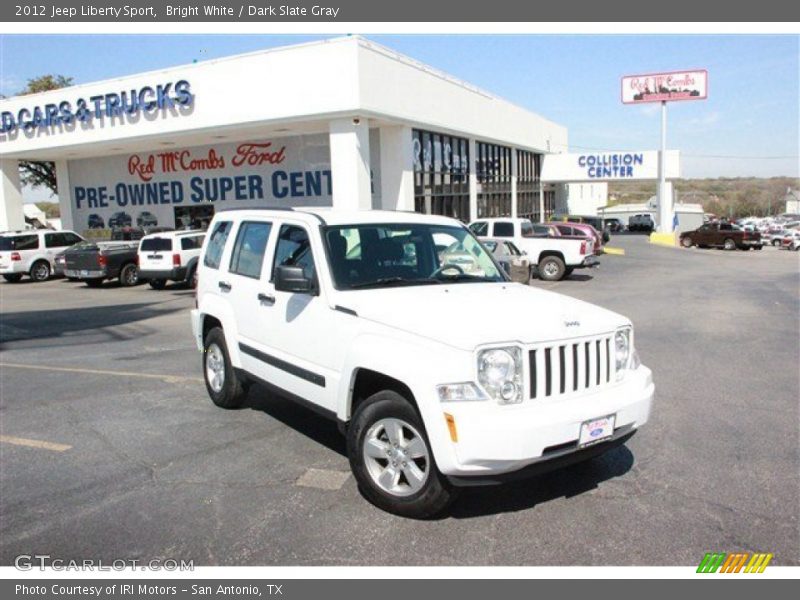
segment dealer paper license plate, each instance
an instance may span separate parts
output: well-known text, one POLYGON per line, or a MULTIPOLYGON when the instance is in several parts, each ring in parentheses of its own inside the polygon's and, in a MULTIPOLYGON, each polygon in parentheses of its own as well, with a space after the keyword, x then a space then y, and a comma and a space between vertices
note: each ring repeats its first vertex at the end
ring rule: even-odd
POLYGON ((583 422, 581 426, 579 438, 579 446, 586 446, 608 438, 613 435, 615 419, 615 415, 611 415, 602 417, 583 422))

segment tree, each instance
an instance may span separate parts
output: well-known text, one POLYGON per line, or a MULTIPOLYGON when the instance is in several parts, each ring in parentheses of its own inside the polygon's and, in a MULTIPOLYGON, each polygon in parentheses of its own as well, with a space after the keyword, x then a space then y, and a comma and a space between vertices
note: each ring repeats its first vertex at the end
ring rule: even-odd
MULTIPOLYGON (((47 161, 19 161, 21 183, 34 188, 46 186, 54 195, 57 191, 57 184, 55 163, 47 161)), ((64 76, 48 74, 28 80, 27 85, 18 95, 28 95, 67 87, 73 84, 73 78, 64 76)))

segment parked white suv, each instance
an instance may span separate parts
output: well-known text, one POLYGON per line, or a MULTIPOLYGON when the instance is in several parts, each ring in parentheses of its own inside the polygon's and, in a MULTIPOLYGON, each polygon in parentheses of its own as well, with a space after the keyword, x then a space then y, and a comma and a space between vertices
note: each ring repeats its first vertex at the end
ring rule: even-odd
POLYGON ((84 240, 81 236, 71 231, 31 230, 29 231, 19 231, 0 234, 0 273, 6 281, 14 283, 20 281, 25 274, 35 281, 44 281, 57 271, 56 256, 68 248, 84 240))
POLYGON ((139 243, 137 260, 139 267, 138 276, 140 280, 147 280, 153 289, 163 289, 168 281, 176 281, 186 283, 192 287, 196 285, 197 264, 205 235, 205 231, 195 230, 179 230, 181 231, 160 232, 144 236, 139 243))
POLYGON ((481 239, 498 238, 511 240, 521 250, 525 252, 530 262, 532 271, 531 276, 535 273, 543 280, 557 281, 570 275, 574 269, 590 268, 598 266, 599 262, 594 254, 594 243, 592 239, 565 236, 563 235, 553 236, 537 234, 534 225, 529 219, 506 217, 502 218, 486 218, 475 221, 469 225, 470 231, 481 239))
POLYGON ((242 405, 251 382, 262 383, 337 421, 346 438, 351 469, 364 496, 379 507, 401 515, 422 518, 441 512, 451 501, 460 486, 491 483, 593 457, 625 442, 648 418, 654 393, 651 371, 638 362, 631 322, 623 316, 569 297, 508 281, 500 266, 462 223, 448 218, 409 213, 376 211, 354 212, 319 209, 274 210, 250 209, 216 213, 200 259, 196 309, 191 311, 192 330, 200 350, 207 391, 214 403, 226 409, 242 405), (467 269, 447 257, 462 258, 469 253, 479 268, 467 269))

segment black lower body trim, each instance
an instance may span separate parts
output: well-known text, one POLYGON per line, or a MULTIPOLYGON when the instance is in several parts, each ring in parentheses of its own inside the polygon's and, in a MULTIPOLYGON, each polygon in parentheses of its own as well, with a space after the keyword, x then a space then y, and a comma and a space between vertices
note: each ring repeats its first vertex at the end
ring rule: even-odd
POLYGON ((532 464, 512 472, 493 475, 461 476, 447 476, 453 486, 462 487, 495 485, 527 478, 572 465, 601 455, 608 451, 624 444, 635 434, 635 430, 622 431, 609 441, 601 442, 578 450, 567 450, 566 446, 576 447, 574 443, 566 444, 559 446, 552 452, 555 456, 532 464))
POLYGON ((324 388, 326 384, 324 376, 315 373, 293 364, 260 351, 243 343, 239 343, 239 347, 240 351, 263 362, 293 375, 299 378, 324 388))
POLYGON ((273 393, 296 403, 312 411, 325 418, 336 422, 340 429, 342 429, 342 423, 338 421, 338 418, 335 412, 326 408, 320 406, 269 382, 241 369, 236 368, 235 371, 240 380, 256 384, 261 386, 273 393))

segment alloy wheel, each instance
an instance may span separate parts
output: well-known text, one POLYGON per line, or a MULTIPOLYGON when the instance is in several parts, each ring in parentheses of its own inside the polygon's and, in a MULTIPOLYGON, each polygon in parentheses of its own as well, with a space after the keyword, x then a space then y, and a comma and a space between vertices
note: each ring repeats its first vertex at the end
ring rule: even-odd
POLYGON ((382 491, 395 496, 408 496, 418 492, 422 489, 430 474, 431 464, 427 445, 418 431, 407 422, 396 418, 386 418, 378 421, 372 425, 364 437, 363 448, 364 463, 372 480, 382 491))

